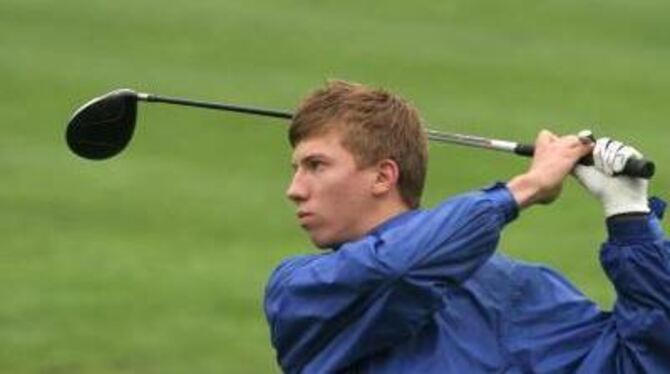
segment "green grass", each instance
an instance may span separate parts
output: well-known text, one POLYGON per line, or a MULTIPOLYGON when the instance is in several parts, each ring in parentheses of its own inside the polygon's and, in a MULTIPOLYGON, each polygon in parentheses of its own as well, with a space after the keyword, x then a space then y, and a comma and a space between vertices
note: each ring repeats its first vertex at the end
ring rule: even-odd
MULTIPOLYGON (((276 1, 203 1, 179 4, 153 1, 68 1, 6 0, 0 3, 0 176, 0 236, 0 373, 244 373, 277 372, 261 305, 265 280, 281 258, 311 249, 293 220, 292 207, 282 196, 289 177, 289 150, 281 122, 164 106, 142 106, 136 136, 126 153, 107 162, 87 162, 68 153, 63 141, 64 126, 73 109, 90 98, 117 87, 290 109, 309 91, 333 76, 391 88, 414 101, 432 127, 444 130, 531 141, 542 126, 564 133, 591 127, 597 132, 631 140, 660 166, 651 191, 664 194, 670 186, 670 154, 667 150, 670 86, 670 34, 667 29, 668 2, 659 1, 434 2, 276 1)), ((501 246, 506 253, 530 261, 546 262, 562 271, 605 308, 615 297, 599 266, 596 253, 604 233, 598 206, 570 181, 560 202, 528 211, 506 231, 501 246)), ((511 156, 433 144, 425 203, 430 207, 445 197, 523 172, 527 162, 511 156)))

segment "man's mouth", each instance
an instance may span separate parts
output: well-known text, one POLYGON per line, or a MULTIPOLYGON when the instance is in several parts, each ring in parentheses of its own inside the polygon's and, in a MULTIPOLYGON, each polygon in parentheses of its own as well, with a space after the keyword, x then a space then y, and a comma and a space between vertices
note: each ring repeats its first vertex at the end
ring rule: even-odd
POLYGON ((300 224, 303 228, 306 228, 313 220, 315 216, 313 213, 305 211, 298 211, 296 214, 298 220, 300 224))

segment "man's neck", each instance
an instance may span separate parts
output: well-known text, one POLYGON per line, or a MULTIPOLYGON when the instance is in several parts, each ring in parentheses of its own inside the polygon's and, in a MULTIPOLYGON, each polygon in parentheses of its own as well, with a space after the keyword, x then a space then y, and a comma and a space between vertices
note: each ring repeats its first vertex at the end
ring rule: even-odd
POLYGON ((368 233, 385 222, 401 214, 410 210, 408 206, 402 202, 398 202, 396 203, 391 203, 381 204, 375 212, 370 215, 366 222, 365 226, 362 231, 363 235, 368 233))

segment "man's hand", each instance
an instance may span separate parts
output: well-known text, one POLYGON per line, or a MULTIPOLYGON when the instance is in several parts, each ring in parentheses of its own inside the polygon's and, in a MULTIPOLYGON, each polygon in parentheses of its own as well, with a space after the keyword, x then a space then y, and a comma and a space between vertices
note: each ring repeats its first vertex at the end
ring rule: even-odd
POLYGON ((628 159, 632 157, 642 158, 641 154, 633 148, 607 138, 601 138, 596 141, 593 153, 594 166, 587 166, 579 165, 574 169, 574 173, 578 180, 593 195, 601 201, 606 217, 628 213, 649 213, 647 198, 648 180, 614 175, 622 170, 628 159))
POLYGON ((592 145, 583 143, 576 135, 571 135, 560 137, 546 130, 542 130, 537 137, 535 144, 535 151, 531 165, 527 172, 512 179, 507 186, 521 209, 537 203, 546 204, 553 202, 560 194, 565 177, 569 174, 579 159, 592 151, 592 145))

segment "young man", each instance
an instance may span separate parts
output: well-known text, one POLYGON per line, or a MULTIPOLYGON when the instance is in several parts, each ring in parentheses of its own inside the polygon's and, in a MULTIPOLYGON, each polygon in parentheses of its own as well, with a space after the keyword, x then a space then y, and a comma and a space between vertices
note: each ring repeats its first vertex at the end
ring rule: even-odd
POLYGON ((640 154, 620 143, 602 139, 591 145, 575 136, 559 137, 545 130, 538 135, 535 155, 527 172, 491 187, 452 198, 431 210, 418 210, 425 175, 427 155, 427 142, 416 110, 399 98, 387 92, 344 82, 333 82, 306 98, 295 115, 289 134, 293 152, 294 176, 286 194, 296 204, 298 221, 316 246, 327 250, 319 254, 294 257, 283 262, 270 277, 264 306, 281 368, 290 373, 365 372, 386 373, 670 373, 670 243, 664 241, 657 217, 661 212, 649 212, 646 180, 610 176, 620 171, 627 158, 640 154), (619 297, 612 312, 602 312, 561 275, 545 267, 524 264, 494 253, 502 230, 520 211, 538 203, 550 203, 559 196, 563 180, 574 170, 581 183, 600 200, 606 213, 609 238, 601 250, 601 262, 619 297), (592 151, 596 167, 575 166, 578 159, 592 151))

